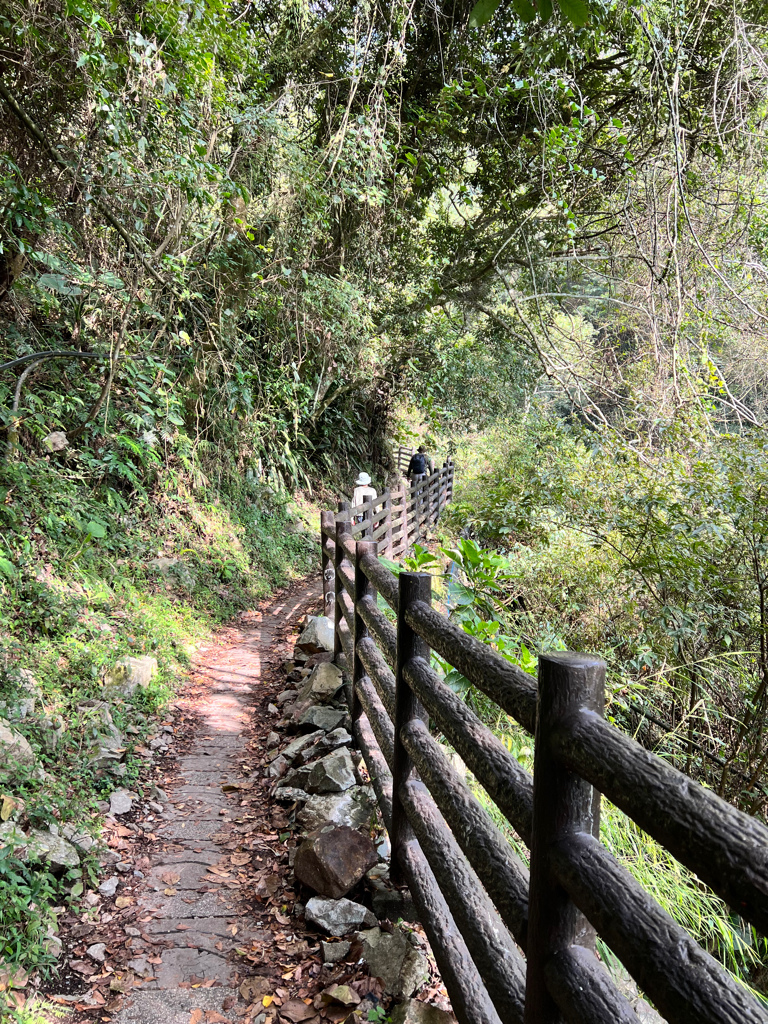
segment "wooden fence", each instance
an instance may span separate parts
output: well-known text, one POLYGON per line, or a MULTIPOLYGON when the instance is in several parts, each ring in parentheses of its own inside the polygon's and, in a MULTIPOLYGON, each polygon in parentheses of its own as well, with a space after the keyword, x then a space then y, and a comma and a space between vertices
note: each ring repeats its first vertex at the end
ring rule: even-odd
POLYGON ((396 577, 378 561, 376 540, 355 540, 355 526, 329 512, 322 515, 323 560, 334 565, 336 658, 345 673, 354 731, 365 760, 392 843, 392 878, 408 883, 460 1024, 638 1024, 638 1018, 594 953, 598 933, 670 1024, 767 1024, 768 1008, 743 987, 651 898, 599 841, 600 793, 612 801, 764 935, 768 935, 768 829, 641 747, 603 718, 605 665, 598 658, 577 654, 552 654, 540 657, 538 683, 432 608, 430 575, 405 572, 396 577), (532 777, 430 666, 430 650, 434 650, 536 738, 532 777), (429 720, 457 752, 530 851, 530 873, 429 731, 429 720), (395 614, 389 618, 376 603, 378 593, 395 614))
POLYGON ((415 453, 413 447, 404 445, 400 445, 398 448, 397 457, 397 463, 398 469, 403 476, 406 473, 412 456, 415 453))
MULTIPOLYGON (((378 545, 378 553, 396 559, 404 556, 413 544, 424 537, 429 526, 437 522, 442 510, 451 499, 453 494, 454 466, 451 459, 430 475, 416 475, 410 485, 404 483, 395 489, 388 490, 361 505, 353 507, 341 501, 339 512, 323 513, 323 524, 332 530, 334 521, 349 520, 352 539, 374 540, 378 545)), ((333 561, 323 558, 323 579, 325 614, 332 617, 335 591, 333 561)))

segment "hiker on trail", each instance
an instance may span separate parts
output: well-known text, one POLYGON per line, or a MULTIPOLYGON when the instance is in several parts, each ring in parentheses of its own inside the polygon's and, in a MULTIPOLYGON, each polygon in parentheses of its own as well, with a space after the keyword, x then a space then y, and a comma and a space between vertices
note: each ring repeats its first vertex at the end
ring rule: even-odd
POLYGON ((406 476, 409 481, 415 476, 424 475, 433 471, 433 466, 432 461, 426 453, 426 449, 423 445, 418 448, 417 452, 413 454, 410 460, 406 476))
MULTIPOLYGON (((369 500, 377 498, 377 492, 371 485, 371 476, 365 472, 360 472, 355 482, 352 504, 353 508, 358 506, 369 500)), ((357 522, 362 521, 362 516, 355 517, 357 522)))

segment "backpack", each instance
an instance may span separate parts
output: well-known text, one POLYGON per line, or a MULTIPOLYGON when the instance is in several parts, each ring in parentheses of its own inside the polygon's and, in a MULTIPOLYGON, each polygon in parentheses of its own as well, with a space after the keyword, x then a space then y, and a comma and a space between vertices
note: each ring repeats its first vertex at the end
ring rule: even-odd
POLYGON ((426 456, 422 453, 417 452, 412 456, 409 469, 412 475, 422 475, 426 473, 427 469, 427 463, 426 456))

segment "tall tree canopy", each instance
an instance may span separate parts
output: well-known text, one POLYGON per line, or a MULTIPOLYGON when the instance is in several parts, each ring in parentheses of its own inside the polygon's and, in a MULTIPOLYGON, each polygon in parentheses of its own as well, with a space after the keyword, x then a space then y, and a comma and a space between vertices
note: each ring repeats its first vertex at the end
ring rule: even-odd
POLYGON ((357 458, 380 458, 394 391, 410 387, 436 416, 475 418, 483 412, 462 384, 493 351, 494 409, 514 401, 544 372, 591 423, 642 413, 651 398, 671 416, 685 399, 681 373, 722 400, 727 418, 761 419, 764 377, 744 351, 764 334, 764 4, 566 2, 553 12, 547 4, 450 2, 436 5, 161 0, 141 5, 70 0, 27 5, 9 0, 0 16, 0 176, 0 304, 6 361, 40 351, 79 350, 89 359, 32 361, 3 376, 5 428, 13 443, 32 443, 56 427, 81 443, 97 436, 107 475, 116 432, 131 441, 135 466, 171 459, 190 470, 222 458, 242 467, 259 459, 289 480, 357 458))

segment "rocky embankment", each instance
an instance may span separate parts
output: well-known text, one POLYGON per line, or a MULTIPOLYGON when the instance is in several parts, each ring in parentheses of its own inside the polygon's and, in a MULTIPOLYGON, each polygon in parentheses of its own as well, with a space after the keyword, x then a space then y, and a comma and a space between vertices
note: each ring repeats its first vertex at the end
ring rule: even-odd
MULTIPOLYGON (((32 673, 25 669, 17 670, 13 695, 0 704, 0 820, 0 850, 10 851, 14 860, 26 864, 32 872, 49 872, 73 900, 84 891, 83 880, 92 869, 121 870, 120 857, 104 842, 101 815, 109 822, 136 809, 149 814, 162 814, 164 794, 145 778, 142 785, 143 797, 128 787, 129 767, 126 759, 128 751, 148 768, 170 750, 174 729, 151 718, 132 702, 133 696, 147 687, 158 672, 157 660, 151 656, 125 657, 101 673, 100 697, 81 701, 71 710, 84 739, 81 745, 81 775, 89 779, 102 798, 93 800, 91 807, 81 794, 79 804, 62 809, 58 800, 47 792, 63 784, 43 767, 44 762, 52 772, 66 732, 73 724, 46 707, 43 692, 32 673), (32 809, 22 793, 31 788, 38 792, 32 809), (122 729, 114 723, 118 716, 122 729)), ((57 935, 61 907, 51 909, 38 901, 33 909, 46 926, 45 949, 48 959, 61 955, 61 943, 57 935)), ((118 875, 104 880, 98 888, 102 895, 114 895, 118 875)), ((7 984, 15 969, 0 962, 0 982, 7 984)), ((7 936, 8 943, 14 946, 14 936, 7 936)))
POLYGON ((271 797, 293 809, 299 842, 291 851, 290 865, 307 898, 303 908, 305 919, 325 936, 320 942, 324 964, 355 964, 378 983, 367 997, 360 998, 352 984, 344 995, 356 1018, 415 1024, 448 1024, 456 1019, 449 1012, 416 998, 435 970, 408 891, 393 885, 389 877, 390 848, 360 752, 355 748, 341 670, 332 663, 333 623, 325 617, 309 617, 292 656, 283 666, 288 685, 269 708, 279 720, 269 739, 267 776, 274 780, 271 797))

